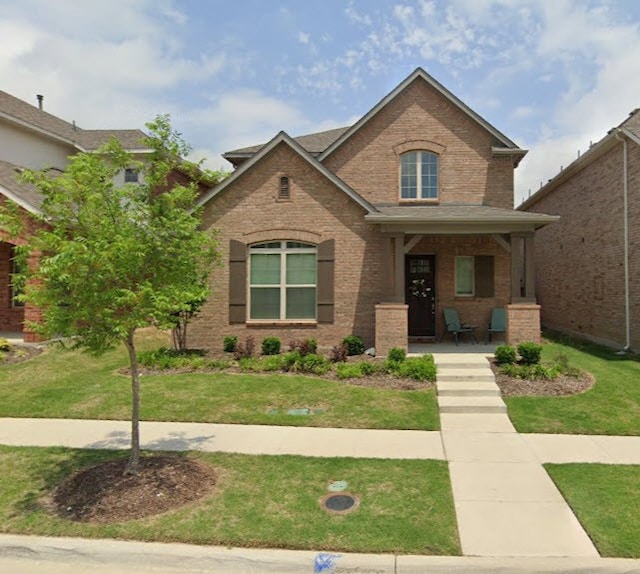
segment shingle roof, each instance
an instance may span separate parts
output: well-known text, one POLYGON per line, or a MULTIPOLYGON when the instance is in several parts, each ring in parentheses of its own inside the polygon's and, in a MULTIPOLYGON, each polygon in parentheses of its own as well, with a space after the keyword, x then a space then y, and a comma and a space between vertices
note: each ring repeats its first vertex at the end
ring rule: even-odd
MULTIPOLYGON (((319 155, 351 127, 347 126, 316 133, 300 136, 292 138, 308 152, 314 155, 319 155)), ((232 157, 238 155, 242 155, 253 154, 259 151, 265 144, 251 146, 230 151, 223 154, 223 157, 232 157)))
POLYGON ((372 223, 393 223, 474 224, 482 223, 491 224, 530 224, 538 227, 558 220, 558 217, 544 214, 524 212, 482 205, 434 205, 426 206, 396 205, 390 206, 373 204, 379 213, 367 214, 364 219, 372 223))
POLYGON ((629 116, 620 126, 626 128, 640 138, 640 108, 637 108, 631 112, 629 116))
POLYGON ((142 148, 141 139, 145 137, 143 132, 137 129, 129 130, 84 130, 73 124, 66 121, 3 91, 0 91, 0 115, 19 123, 28 125, 62 139, 85 150, 95 150, 112 136, 116 137, 126 149, 138 149, 142 148))
POLYGON ((33 212, 39 212, 42 204, 43 198, 42 194, 33 186, 19 182, 17 178, 21 168, 13 164, 0 160, 0 185, 1 191, 27 210, 33 212))

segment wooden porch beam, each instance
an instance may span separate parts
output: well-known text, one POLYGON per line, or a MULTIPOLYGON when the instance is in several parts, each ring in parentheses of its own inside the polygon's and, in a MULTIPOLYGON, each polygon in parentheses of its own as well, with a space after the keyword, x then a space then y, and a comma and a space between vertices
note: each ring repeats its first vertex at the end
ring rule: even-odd
POLYGON ((405 243, 404 248, 404 253, 407 254, 416 246, 423 236, 421 235, 415 234, 417 235, 414 235, 405 243))
POLYGON ((501 235, 497 234, 493 234, 492 237, 506 252, 510 254, 512 250, 511 249, 511 244, 501 235))

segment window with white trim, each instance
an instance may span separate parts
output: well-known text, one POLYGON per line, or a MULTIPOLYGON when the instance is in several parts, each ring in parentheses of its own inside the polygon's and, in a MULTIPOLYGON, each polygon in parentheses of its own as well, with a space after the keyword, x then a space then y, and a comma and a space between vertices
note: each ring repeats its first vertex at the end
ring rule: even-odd
POLYGON ((411 151, 400 156, 400 196, 401 200, 433 200, 438 199, 438 156, 432 152, 424 151, 411 151))
POLYGON ((249 249, 249 320, 316 320, 317 264, 317 249, 315 245, 293 241, 276 241, 252 245, 249 249))
POLYGON ((475 287, 474 256, 457 256, 455 259, 455 296, 473 296, 475 292, 475 287))

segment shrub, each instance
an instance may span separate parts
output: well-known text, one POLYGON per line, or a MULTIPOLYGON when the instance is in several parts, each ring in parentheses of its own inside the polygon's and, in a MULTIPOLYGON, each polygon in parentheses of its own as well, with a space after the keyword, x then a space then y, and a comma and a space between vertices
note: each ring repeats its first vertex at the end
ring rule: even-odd
POLYGON ((513 364, 516 362, 516 350, 513 346, 509 345, 499 345, 495 351, 495 358, 498 365, 513 364))
POLYGON ((330 357, 331 362, 338 363, 346 361, 348 354, 348 347, 344 344, 340 344, 332 347, 330 357))
POLYGON ((301 372, 307 373, 311 373, 319 375, 325 374, 330 368, 329 360, 324 356, 311 353, 301 357, 294 365, 295 369, 301 372))
POLYGON ((9 351, 11 346, 9 342, 6 338, 0 338, 0 351, 4 352, 9 351))
POLYGON ((258 359, 254 357, 249 356, 247 357, 240 357, 238 360, 238 366, 242 371, 246 371, 259 372, 263 370, 263 366, 262 362, 258 359))
POLYGON ((436 369, 432 355, 428 354, 421 357, 411 357, 400 363, 396 363, 397 367, 395 372, 402 377, 409 378, 420 381, 435 381, 436 375, 436 369))
POLYGON ((359 355, 363 354, 365 350, 364 343, 362 337, 355 335, 349 335, 343 339, 343 344, 347 346, 349 356, 359 355))
POLYGON ((505 364, 500 367, 501 372, 511 377, 524 380, 554 380, 562 373, 562 369, 557 365, 552 365, 550 366, 538 364, 533 364, 529 365, 525 364, 505 364))
POLYGON ((262 370, 267 371, 275 371, 288 370, 286 367, 286 362, 285 355, 278 355, 266 356, 261 362, 262 364, 262 370))
POLYGON ((390 349, 388 353, 387 359, 392 362, 399 363, 404 361, 406 357, 406 353, 404 349, 397 347, 393 347, 395 348, 390 349))
POLYGON ((177 369, 192 369, 194 370, 203 369, 208 366, 208 362, 202 355, 202 351, 197 350, 179 351, 166 347, 161 347, 151 351, 141 351, 138 355, 138 363, 149 368, 155 368, 160 370, 177 369))
POLYGON ((290 351, 297 351, 303 356, 310 354, 316 354, 317 350, 317 341, 314 339, 302 339, 300 340, 292 340, 289 344, 290 351))
POLYGON ((224 352, 227 352, 231 353, 235 352, 238 342, 238 336, 224 336, 223 348, 224 352))
POLYGON ((281 342, 279 338, 275 337, 266 337, 262 342, 262 355, 276 355, 280 353, 281 346, 281 342))
POLYGON ((339 379, 359 378, 363 376, 363 374, 360 369, 360 365, 356 363, 339 363, 336 367, 336 372, 339 379))
POLYGON ((236 348, 234 352, 234 357, 238 360, 244 358, 248 358, 253 356, 255 349, 255 338, 252 336, 248 336, 244 343, 237 343, 236 348))
POLYGON ((542 345, 532 342, 524 342, 519 344, 517 348, 523 364, 530 365, 539 364, 542 350, 542 345))

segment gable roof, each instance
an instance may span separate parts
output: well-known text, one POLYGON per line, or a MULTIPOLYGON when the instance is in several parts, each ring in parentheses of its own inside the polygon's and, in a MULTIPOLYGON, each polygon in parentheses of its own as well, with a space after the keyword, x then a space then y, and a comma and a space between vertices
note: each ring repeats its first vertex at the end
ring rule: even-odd
POLYGON ((377 104, 362 118, 342 134, 323 151, 319 158, 320 162, 324 160, 342 145, 346 141, 356 133, 378 113, 414 82, 419 79, 427 83, 474 121, 496 138, 503 146, 524 155, 527 151, 519 148, 516 144, 470 108, 420 67, 411 74, 377 104))
POLYGON ((204 194, 196 203, 196 208, 203 205, 220 193, 250 169, 278 145, 281 143, 287 145, 297 154, 354 201, 369 213, 374 213, 377 211, 375 207, 367 201, 337 176, 323 165, 307 151, 294 139, 285 132, 281 131, 269 142, 261 147, 257 153, 239 167, 227 178, 204 194))
MULTIPOLYGON (((296 137, 292 138, 303 147, 306 151, 315 156, 319 155, 346 131, 351 127, 347 126, 296 137)), ((259 151, 265 144, 254 145, 225 152, 222 156, 233 163, 233 159, 244 159, 249 158, 259 151)))
POLYGON ((34 186, 20 182, 17 178, 22 169, 20 167, 5 161, 0 161, 0 194, 4 195, 26 210, 31 213, 37 214, 41 213, 40 207, 44 199, 42 195, 34 186))
POLYGON ((114 135, 121 143, 125 149, 142 151, 143 146, 141 142, 145 135, 142 131, 137 129, 117 130, 84 130, 79 127, 3 91, 0 91, 0 117, 17 125, 24 127, 75 147, 81 151, 91 151, 96 149, 114 135))
POLYGON ((557 174, 535 193, 518 206, 516 210, 526 210, 551 192, 561 184, 596 160, 612 148, 621 143, 623 137, 640 146, 640 108, 635 108, 621 124, 609 130, 603 138, 590 147, 587 151, 557 174))

